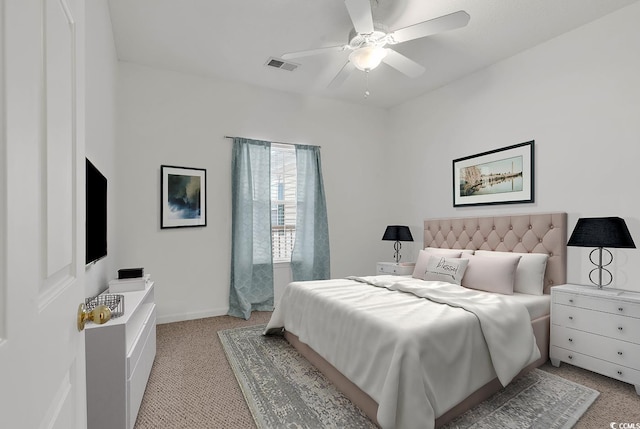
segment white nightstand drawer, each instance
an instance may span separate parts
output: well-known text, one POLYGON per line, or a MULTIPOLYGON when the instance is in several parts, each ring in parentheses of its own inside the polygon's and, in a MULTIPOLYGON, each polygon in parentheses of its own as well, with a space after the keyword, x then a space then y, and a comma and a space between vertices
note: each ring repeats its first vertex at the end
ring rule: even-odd
POLYGON ((564 305, 559 305, 554 302, 552 314, 552 324, 565 326, 576 329, 610 337, 629 342, 640 344, 640 321, 634 318, 615 315, 607 313, 564 305))
MULTIPOLYGON (((556 292, 554 295, 554 302, 560 304, 595 310, 629 317, 640 318, 640 304, 607 297, 607 291, 601 293, 604 297, 594 296, 588 296, 576 293, 556 292)), ((599 293, 595 288, 593 293, 599 293)))
POLYGON ((550 346, 550 355, 551 359, 556 359, 599 373, 637 386, 640 385, 640 371, 632 369, 595 358, 573 351, 554 346, 550 346))
POLYGON ((414 269, 416 265, 402 265, 394 263, 378 262, 376 270, 377 274, 384 275, 384 274, 389 275, 389 274, 394 275, 409 275, 413 274, 414 269))
POLYGON ((615 364, 638 370, 640 370, 640 361, 637 356, 640 356, 640 345, 590 333, 555 325, 551 326, 551 342, 558 347, 608 361, 615 364))

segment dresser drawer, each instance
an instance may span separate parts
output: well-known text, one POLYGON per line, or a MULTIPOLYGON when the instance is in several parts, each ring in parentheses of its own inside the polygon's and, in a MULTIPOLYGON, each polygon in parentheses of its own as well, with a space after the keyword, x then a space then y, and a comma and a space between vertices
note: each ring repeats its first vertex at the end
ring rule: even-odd
POLYGON ((640 304, 606 297, 592 296, 583 295, 575 293, 561 292, 554 292, 554 303, 588 309, 619 315, 637 318, 640 319, 640 304))
POLYGON ((564 326, 605 336, 637 344, 640 344, 640 320, 631 317, 627 317, 564 305, 554 304, 552 307, 552 324, 557 325, 564 326))
POLYGON ((640 371, 632 369, 569 350, 554 346, 550 346, 550 355, 551 359, 555 359, 593 371, 630 384, 640 385, 640 371))
POLYGON ((127 412, 128 428, 133 429, 135 424, 136 419, 143 397, 154 360, 156 348, 156 329, 154 325, 148 337, 146 343, 143 353, 130 378, 127 382, 127 387, 128 405, 127 412))
POLYGON ((640 345, 614 339, 556 325, 552 325, 551 330, 551 344, 565 349, 608 361, 615 364, 620 365, 640 371, 640 361, 637 356, 640 356, 640 345))
MULTIPOLYGON (((152 334, 155 340, 156 314, 155 304, 153 304, 146 316, 139 332, 132 345, 132 348, 126 358, 126 375, 128 379, 131 376, 143 355, 147 350, 148 339, 152 334)), ((153 356, 155 356, 155 346, 153 349, 153 356)))

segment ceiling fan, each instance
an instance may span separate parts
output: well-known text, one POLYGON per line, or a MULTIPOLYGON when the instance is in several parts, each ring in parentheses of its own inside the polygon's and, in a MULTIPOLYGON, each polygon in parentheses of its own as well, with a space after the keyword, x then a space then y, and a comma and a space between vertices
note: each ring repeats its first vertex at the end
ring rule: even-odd
POLYGON ((348 61, 330 83, 328 87, 338 87, 356 68, 368 73, 383 62, 410 77, 417 77, 426 70, 423 66, 387 46, 425 37, 438 33, 466 26, 471 17, 464 11, 458 11, 453 13, 405 27, 389 33, 387 27, 382 24, 374 22, 371 7, 370 0, 345 0, 346 7, 354 27, 349 34, 349 40, 348 44, 288 53, 282 55, 282 59, 292 59, 338 51, 351 51, 348 61))

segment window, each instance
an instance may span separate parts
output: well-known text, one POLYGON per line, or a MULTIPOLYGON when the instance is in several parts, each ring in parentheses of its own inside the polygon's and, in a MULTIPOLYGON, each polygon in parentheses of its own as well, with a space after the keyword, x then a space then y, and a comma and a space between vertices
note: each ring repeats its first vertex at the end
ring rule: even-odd
POLYGON ((272 252, 274 262, 290 262, 291 254, 295 240, 296 214, 297 210, 296 189, 297 176, 295 147, 292 145, 271 143, 271 206, 272 252))

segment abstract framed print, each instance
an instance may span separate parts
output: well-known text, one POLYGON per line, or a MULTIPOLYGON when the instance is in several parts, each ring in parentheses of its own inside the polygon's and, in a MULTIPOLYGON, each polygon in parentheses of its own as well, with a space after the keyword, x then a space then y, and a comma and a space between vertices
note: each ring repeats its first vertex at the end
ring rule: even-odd
POLYGON ((161 170, 161 228, 194 227, 206 226, 206 169, 162 165, 161 170))

